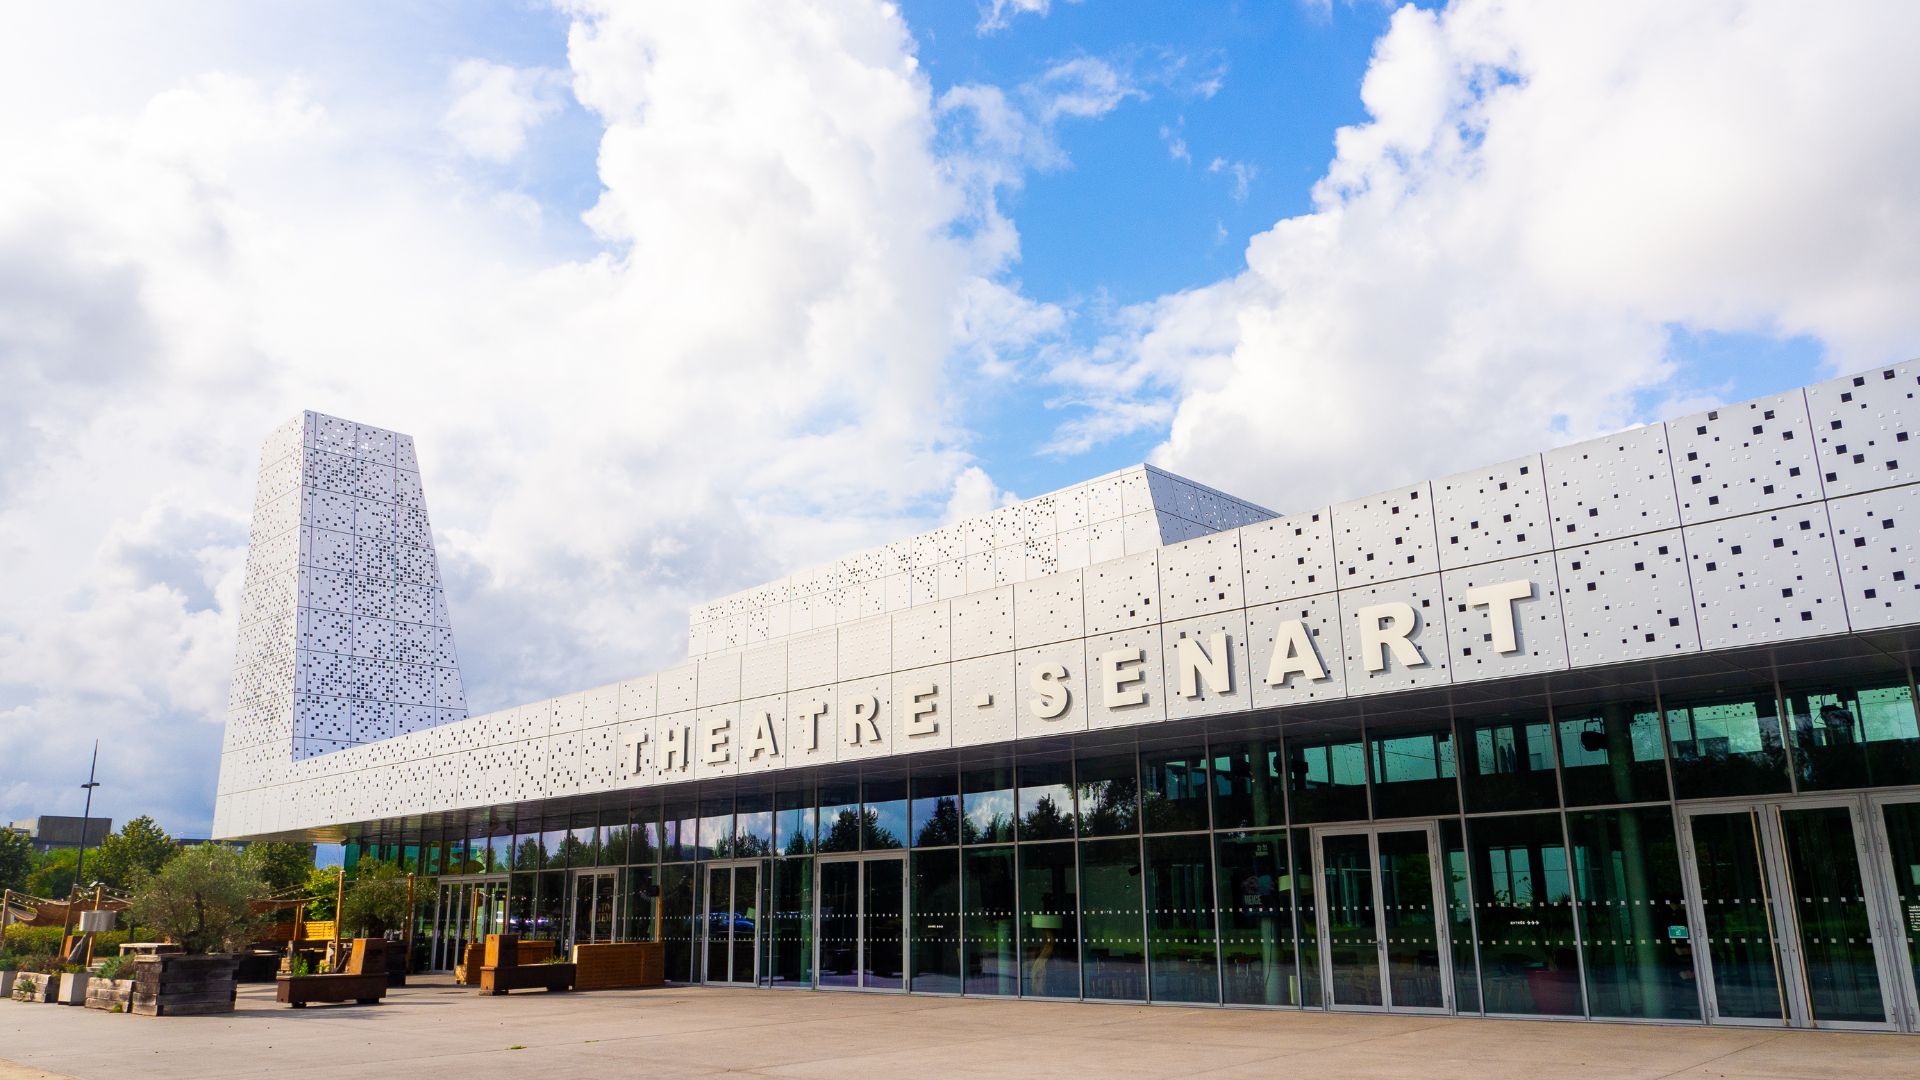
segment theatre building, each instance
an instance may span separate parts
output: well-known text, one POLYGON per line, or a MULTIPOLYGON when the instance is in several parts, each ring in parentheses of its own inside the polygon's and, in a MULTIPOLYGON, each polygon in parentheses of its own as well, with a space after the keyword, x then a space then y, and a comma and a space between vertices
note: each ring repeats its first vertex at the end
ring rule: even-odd
POLYGON ((655 894, 673 980, 803 989, 1920 1031, 1920 739, 1913 680, 1920 625, 1920 363, 1865 373, 1326 506, 1269 510, 1147 466, 1132 467, 694 608, 686 664, 544 701, 469 716, 411 438, 308 412, 272 434, 263 450, 217 807, 216 835, 344 842, 347 860, 394 859, 434 879, 437 898, 419 924, 418 963, 444 969, 462 942, 498 929, 574 943, 651 938, 655 894))

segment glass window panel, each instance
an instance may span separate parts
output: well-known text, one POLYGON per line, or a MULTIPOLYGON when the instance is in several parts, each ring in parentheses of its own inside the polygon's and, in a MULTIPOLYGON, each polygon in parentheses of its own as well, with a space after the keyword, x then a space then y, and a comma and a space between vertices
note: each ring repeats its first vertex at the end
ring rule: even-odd
POLYGON ((1189 1002, 1215 1002, 1219 1000, 1219 967, 1210 837, 1202 835, 1149 837, 1145 842, 1147 869, 1147 903, 1152 999, 1156 1001, 1189 1002))
POLYGON ((970 995, 1014 995, 1019 991, 1019 964, 1017 946, 1014 848, 1010 847, 975 848, 964 852, 964 953, 964 991, 970 995))
POLYGON ((630 863, 643 864, 658 862, 661 854, 660 804, 642 793, 631 808, 629 817, 630 827, 628 854, 630 863))
POLYGON ((959 774, 952 766, 944 765, 934 770, 918 772, 912 777, 912 800, 910 828, 913 846, 920 847, 957 845, 960 840, 960 809, 959 774))
POLYGON ((1075 846, 1072 842, 1021 845, 1018 849, 1021 922, 1021 992, 1026 997, 1076 997, 1080 994, 1075 846))
POLYGON ((1879 808, 1885 828, 1896 903, 1895 933, 1903 941, 1909 957, 1909 972, 1916 981, 1909 989, 1920 993, 1920 802, 1887 803, 1879 808))
POLYGON ((1461 820, 1457 819, 1441 819, 1438 824, 1445 877, 1444 888, 1448 906, 1456 1009, 1464 1014, 1481 1010, 1478 975, 1475 962, 1469 870, 1461 820))
POLYGON ((698 827, 697 804, 690 799, 669 800, 664 807, 662 853, 665 861, 685 861, 697 858, 696 834, 698 827))
POLYGON ((773 798, 770 792, 737 795, 735 810, 735 842, 734 853, 736 857, 763 857, 773 853, 773 798))
POLYGON ((1198 747, 1185 750, 1156 749, 1141 752, 1141 764, 1143 779, 1143 826, 1147 832, 1165 832, 1203 830, 1209 825, 1208 797, 1209 787, 1206 755, 1198 747))
POLYGON ((1457 726, 1465 758, 1461 780, 1468 812, 1554 808, 1559 802, 1551 728, 1545 716, 1522 715, 1458 719, 1457 726))
POLYGON ((621 914, 622 927, 620 932, 622 941, 646 942, 655 941, 655 918, 657 893, 653 892, 657 880, 656 868, 649 866, 636 866, 621 871, 621 886, 624 892, 621 914))
POLYGON ((1138 831, 1138 789, 1137 764, 1134 751, 1084 751, 1076 761, 1076 786, 1080 811, 1080 825, 1083 836, 1110 836, 1131 834, 1138 831))
POLYGON ((1003 765, 966 768, 962 773, 963 795, 963 838, 966 843, 1006 843, 1014 840, 1015 796, 1011 767, 1003 765))
POLYGON ((1596 1017, 1700 1019, 1700 1013, 1673 817, 1667 806, 1569 813, 1568 823, 1590 1011, 1596 1017))
POLYGON ((772 897, 767 927, 770 955, 770 979, 776 985, 807 986, 812 980, 813 861, 810 857, 776 859, 772 861, 772 897))
POLYGON ((814 851, 816 810, 814 789, 809 781, 797 785, 784 783, 776 792, 775 829, 775 842, 779 851, 785 855, 804 855, 814 851))
POLYGON ((1796 690, 1787 694, 1787 709, 1793 740, 1793 756, 1803 790, 1920 783, 1920 726, 1916 725, 1913 696, 1903 673, 1895 677, 1843 685, 1823 684, 1796 690))
POLYGON ((730 792, 703 795, 700 799, 696 858, 730 858, 734 856, 734 795, 730 792))
POLYGON ((819 840, 817 849, 821 852, 849 852, 859 850, 862 817, 860 805, 858 784, 850 780, 838 781, 822 781, 819 786, 819 840))
POLYGON ((537 888, 537 873, 513 873, 510 879, 510 885, 506 932, 522 936, 530 936, 534 917, 534 894, 537 888))
POLYGON ((1080 847, 1081 949, 1085 997, 1113 1000, 1146 1000, 1147 986, 1143 932, 1140 842, 1136 837, 1083 842, 1080 847))
POLYGON ((1369 738, 1373 775, 1373 817, 1383 819, 1457 813, 1459 808, 1451 727, 1441 729, 1369 738))
POLYGON ((1216 838, 1221 962, 1224 966, 1225 999, 1229 1004, 1301 1005, 1301 989, 1295 962, 1293 927, 1295 890, 1288 859, 1288 833, 1222 834, 1216 838))
POLYGON ((867 850, 897 849, 905 846, 909 833, 908 781, 905 775, 882 779, 869 779, 864 782, 864 806, 862 834, 863 848, 867 850))
POLYGON ((489 867, 492 872, 505 872, 514 868, 513 863, 516 852, 516 842, 511 820, 493 823, 488 841, 489 867))
POLYGON ((566 817, 553 817, 548 819, 540 835, 544 860, 542 864, 546 869, 566 869, 569 864, 568 859, 571 847, 568 842, 568 822, 566 817))
POLYGON ((1781 808, 1778 815, 1781 845, 1786 856, 1785 877, 1794 887, 1785 897, 1798 930, 1808 1008, 1814 1022, 1884 1022, 1888 1016, 1878 970, 1875 928, 1870 923, 1863 866, 1853 827, 1853 810, 1846 806, 1781 808))
POLYGON ((663 948, 666 976, 670 980, 697 980, 698 974, 692 969, 701 922, 698 892, 698 867, 685 863, 661 868, 663 948))
POLYGON ((1034 841, 1070 838, 1074 835, 1074 808, 1071 761, 1063 756, 1022 762, 1017 767, 1019 782, 1019 840, 1034 841))
POLYGON ((1781 729, 1776 703, 1770 691, 1761 691, 1736 697, 1695 702, 1666 703, 1666 722, 1673 755, 1672 768, 1677 798, 1697 798, 1782 792, 1789 788, 1781 729))
POLYGON ((599 863, 603 866, 622 866, 634 861, 631 855, 632 847, 631 838, 633 830, 628 812, 625 807, 609 808, 603 812, 602 845, 599 863))
POLYGON ((1544 1015, 1578 1015, 1582 1008, 1571 906, 1571 882, 1558 813, 1468 819, 1468 824, 1485 1009, 1489 1013, 1544 1015))
POLYGON ((539 874, 533 922, 529 936, 538 939, 558 939, 564 931, 567 896, 567 876, 564 872, 548 871, 539 874))
POLYGON ((955 850, 925 850, 912 854, 912 874, 910 936, 910 990, 922 992, 957 993, 961 990, 959 852, 955 850))
POLYGON ((1291 829, 1291 865, 1296 871, 1291 877, 1294 895, 1295 940, 1299 953, 1298 967, 1301 1004, 1310 1007, 1320 1006, 1322 999, 1321 962, 1315 897, 1318 884, 1312 871, 1314 839, 1311 829, 1291 829))
POLYGON ((1559 744, 1566 804, 1570 806, 1664 800, 1668 798, 1664 745, 1657 711, 1650 702, 1622 702, 1557 713, 1559 744))
POLYGON ((573 814, 568 839, 568 866, 573 867, 591 867, 599 864, 603 845, 598 823, 598 817, 595 811, 573 814))
POLYGON ((1287 743, 1291 818, 1294 823, 1311 823, 1364 820, 1368 817, 1365 756, 1362 744, 1357 737, 1328 737, 1300 738, 1288 737, 1287 743))
POLYGON ((1212 748, 1213 822, 1216 829, 1256 828, 1283 825, 1285 821, 1285 760, 1279 737, 1272 737, 1213 744, 1212 748))

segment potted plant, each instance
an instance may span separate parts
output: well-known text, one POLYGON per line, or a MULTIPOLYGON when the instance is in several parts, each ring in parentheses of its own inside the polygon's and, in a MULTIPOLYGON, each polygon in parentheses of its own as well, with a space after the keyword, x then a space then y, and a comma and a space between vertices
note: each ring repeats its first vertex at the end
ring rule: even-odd
POLYGON ((63 966, 60 976, 60 982, 52 999, 60 1004, 75 1006, 83 1006, 86 1000, 90 976, 86 968, 77 964, 68 964, 63 966))
POLYGON ((131 905, 135 920, 183 947, 183 952, 140 957, 136 961, 131 1011, 144 1015, 200 1015, 232 1011, 236 994, 234 975, 237 961, 228 952, 247 944, 260 920, 251 908, 250 899, 264 891, 255 870, 240 853, 224 845, 206 844, 180 850, 157 872, 138 876, 131 905))
POLYGON ((51 1001, 57 990, 60 979, 58 962, 50 957, 36 957, 23 960, 13 991, 14 1000, 37 1002, 51 1001))
POLYGON ((119 1013, 130 1012, 134 965, 132 956, 114 955, 99 963, 89 982, 84 1004, 86 1008, 119 1013))

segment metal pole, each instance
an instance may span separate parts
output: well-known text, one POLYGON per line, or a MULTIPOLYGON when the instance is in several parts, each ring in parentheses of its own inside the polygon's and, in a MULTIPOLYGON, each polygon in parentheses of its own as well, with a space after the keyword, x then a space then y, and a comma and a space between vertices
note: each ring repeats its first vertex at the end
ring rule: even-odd
POLYGON ((341 940, 344 894, 344 866, 336 868, 337 874, 336 906, 333 933, 333 962, 336 966, 340 964, 339 953, 339 944, 341 940))
POLYGON ((90 806, 93 789, 100 786, 95 778, 97 765, 98 747, 98 740, 94 742, 88 782, 82 785, 86 793, 80 850, 76 865, 75 886, 80 885, 84 879, 84 860, 90 828, 90 806))
POLYGON ((412 950, 416 925, 418 918, 415 903, 415 873, 409 872, 407 882, 407 920, 405 936, 405 961, 404 970, 411 973, 412 950))

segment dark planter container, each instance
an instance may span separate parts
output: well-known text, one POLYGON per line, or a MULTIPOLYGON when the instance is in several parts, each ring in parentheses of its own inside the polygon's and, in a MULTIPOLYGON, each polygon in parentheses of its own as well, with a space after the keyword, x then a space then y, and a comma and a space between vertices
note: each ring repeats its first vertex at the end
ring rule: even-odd
POLYGON ((132 1011, 138 1015, 159 1016, 206 1015, 233 1012, 236 995, 235 958, 227 955, 162 954, 137 958, 135 965, 132 1011))

